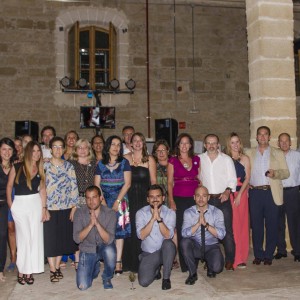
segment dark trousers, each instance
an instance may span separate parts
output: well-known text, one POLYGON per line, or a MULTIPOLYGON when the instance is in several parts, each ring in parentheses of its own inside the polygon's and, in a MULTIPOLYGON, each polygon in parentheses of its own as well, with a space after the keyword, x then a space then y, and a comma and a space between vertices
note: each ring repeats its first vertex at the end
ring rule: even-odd
POLYGON ((171 274, 171 270, 176 253, 176 246, 171 239, 164 240, 160 249, 152 253, 142 252, 139 257, 140 261, 138 273, 138 281, 141 286, 146 287, 150 285, 154 281, 155 277, 159 271, 162 264, 163 266, 163 279, 169 279, 171 274))
POLYGON ((265 190, 249 189, 249 196, 250 217, 252 232, 252 237, 254 254, 255 258, 262 259, 268 259, 272 260, 275 249, 277 244, 278 230, 279 208, 274 202, 272 195, 271 190, 265 190), (266 245, 265 250, 263 249, 264 235, 264 228, 266 231, 266 245))
MULTIPOLYGON (((182 228, 183 222, 184 211, 194 205, 195 205, 195 202, 193 197, 174 197, 174 199, 176 206, 176 228, 177 232, 178 244, 179 245, 182 238, 181 232, 182 228)), ((187 267, 183 258, 180 247, 178 247, 178 251, 180 264, 182 273, 187 271, 187 267)))
MULTIPOLYGON (((181 250, 182 248, 182 253, 189 271, 189 274, 192 275, 196 273, 198 264, 197 260, 203 258, 203 253, 201 253, 201 246, 194 240, 190 238, 182 238, 180 245, 181 250)), ((216 273, 222 272, 224 265, 224 259, 218 243, 213 245, 205 245, 205 260, 207 265, 208 271, 216 273)))
POLYGON ((6 203, 1 203, 0 206, 0 272, 3 272, 5 267, 7 252, 7 247, 8 227, 8 207, 6 203))
POLYGON ((211 197, 209 201, 209 204, 214 206, 220 209, 223 213, 226 232, 226 234, 224 238, 221 242, 223 244, 225 252, 225 261, 233 264, 234 263, 235 251, 235 245, 233 233, 232 222, 232 208, 231 203, 229 198, 227 201, 221 202, 220 198, 215 198, 211 197))
POLYGON ((285 235, 286 223, 286 218, 287 220, 288 228, 289 232, 290 242, 294 252, 294 255, 300 255, 300 201, 299 186, 290 188, 284 189, 283 194, 283 205, 279 207, 279 228, 278 233, 277 252, 283 254, 287 254, 286 245, 285 235))

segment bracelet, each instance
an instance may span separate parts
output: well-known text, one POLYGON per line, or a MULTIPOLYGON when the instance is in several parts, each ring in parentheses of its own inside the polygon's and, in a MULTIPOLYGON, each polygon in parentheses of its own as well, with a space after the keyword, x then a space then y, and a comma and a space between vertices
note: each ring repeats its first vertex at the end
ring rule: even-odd
POLYGON ((208 222, 207 222, 205 226, 205 229, 208 230, 209 226, 210 226, 208 222))
POLYGON ((119 205, 121 202, 121 200, 119 199, 115 200, 118 202, 119 205))

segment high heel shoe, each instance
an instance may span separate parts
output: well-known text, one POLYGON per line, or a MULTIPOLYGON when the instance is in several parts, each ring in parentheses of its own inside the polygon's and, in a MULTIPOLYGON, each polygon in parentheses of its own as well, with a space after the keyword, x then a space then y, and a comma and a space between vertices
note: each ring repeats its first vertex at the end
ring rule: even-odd
POLYGON ((123 272, 122 265, 122 261, 117 261, 116 264, 116 268, 118 263, 119 267, 119 269, 115 269, 115 273, 116 275, 124 273, 123 272))

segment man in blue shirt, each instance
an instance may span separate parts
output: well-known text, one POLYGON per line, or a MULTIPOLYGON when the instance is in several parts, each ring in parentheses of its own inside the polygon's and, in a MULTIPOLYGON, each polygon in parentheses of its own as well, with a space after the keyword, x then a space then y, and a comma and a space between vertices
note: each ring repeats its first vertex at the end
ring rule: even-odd
POLYGON ((203 186, 196 189, 194 197, 196 205, 195 205, 184 211, 184 219, 182 229, 182 236, 183 238, 181 242, 182 253, 189 271, 189 275, 184 284, 193 285, 198 278, 197 273, 197 264, 196 259, 201 259, 206 261, 207 267, 207 277, 214 278, 216 274, 222 272, 224 265, 224 258, 221 252, 218 240, 222 240, 226 234, 223 212, 214 206, 207 204, 210 196, 206 187, 203 186))
POLYGON ((175 212, 163 205, 164 197, 163 190, 160 185, 155 184, 149 187, 147 200, 149 205, 142 208, 136 214, 136 229, 138 238, 142 240, 141 244, 142 252, 139 257, 140 261, 138 275, 139 284, 144 287, 148 286, 156 279, 160 279, 160 268, 163 264, 163 272, 162 289, 167 290, 171 288, 170 276, 172 267, 176 252, 176 247, 172 240, 174 233, 176 218, 175 212))

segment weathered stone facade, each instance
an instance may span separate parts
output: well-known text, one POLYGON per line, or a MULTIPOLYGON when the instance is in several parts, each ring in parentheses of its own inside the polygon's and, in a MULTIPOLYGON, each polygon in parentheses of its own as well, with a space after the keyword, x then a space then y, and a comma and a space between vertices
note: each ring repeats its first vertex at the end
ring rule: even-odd
MULTIPOLYGON (((14 120, 29 120, 38 121, 40 128, 50 123, 57 129, 58 135, 62 135, 71 128, 77 130, 82 137, 90 137, 95 133, 91 130, 79 130, 79 106, 85 104, 90 105, 96 102, 87 99, 86 94, 65 94, 60 91, 58 81, 65 63, 64 49, 59 39, 58 27, 65 22, 58 17, 76 11, 82 20, 84 10, 104 11, 116 12, 114 20, 118 30, 118 42, 122 44, 122 51, 118 53, 119 73, 122 88, 127 79, 132 78, 138 83, 134 95, 106 95, 102 97, 103 104, 117 106, 116 130, 103 130, 104 136, 119 134, 124 125, 132 124, 147 137, 155 137, 154 126, 154 119, 171 117, 186 123, 186 128, 179 132, 188 132, 197 140, 201 140, 207 133, 214 132, 220 136, 223 144, 228 133, 235 130, 240 134, 246 145, 250 145, 250 103, 249 99, 246 9, 244 1, 209 1, 205 0, 187 1, 177 1, 165 0, 149 0, 149 26, 150 116, 147 111, 147 68, 146 45, 146 1, 136 0, 91 0, 86 3, 64 2, 37 0, 4 0, 0 5, 0 31, 1 35, 0 46, 1 63, 0 68, 1 83, 0 110, 2 118, 0 125, 0 136, 14 136, 14 120), (192 14, 194 12, 194 57, 193 55, 192 14), (148 136, 148 117, 150 117, 150 136, 148 136), (127 32, 122 32, 126 23, 127 32)), ((109 20, 99 19, 101 25, 109 20)), ((91 14, 86 13, 86 19, 92 18, 91 14)))

